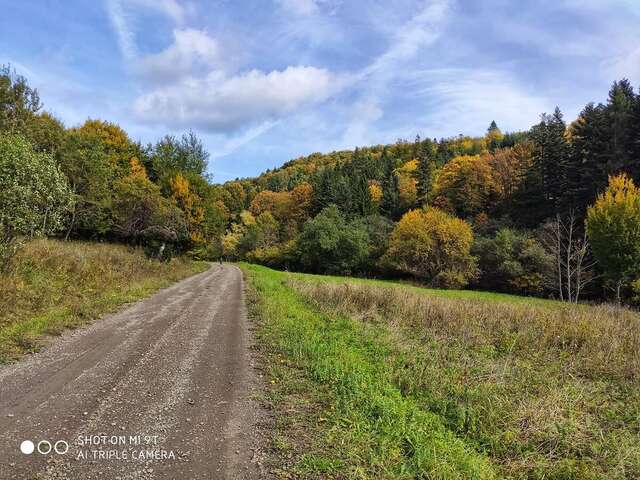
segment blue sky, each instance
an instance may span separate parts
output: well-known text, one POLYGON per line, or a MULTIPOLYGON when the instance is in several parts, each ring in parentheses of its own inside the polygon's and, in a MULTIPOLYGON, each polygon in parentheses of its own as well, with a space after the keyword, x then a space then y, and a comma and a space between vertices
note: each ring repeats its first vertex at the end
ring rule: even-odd
POLYGON ((636 0, 393 0, 95 0, 3 1, 0 22, 0 63, 10 63, 39 89, 46 108, 72 127, 91 117, 118 122, 135 138, 149 143, 167 133, 177 134, 191 128, 202 137, 211 155, 210 170, 216 181, 255 175, 297 156, 363 145, 392 142, 399 138, 434 137, 482 133, 494 118, 503 130, 527 129, 540 115, 559 105, 570 121, 588 101, 603 101, 611 81, 625 77, 640 86, 640 3, 636 0))

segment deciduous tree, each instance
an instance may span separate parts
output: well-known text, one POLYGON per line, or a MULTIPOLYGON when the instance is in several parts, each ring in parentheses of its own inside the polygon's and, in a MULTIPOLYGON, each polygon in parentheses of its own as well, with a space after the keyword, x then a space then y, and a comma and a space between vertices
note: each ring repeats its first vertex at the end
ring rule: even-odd
POLYGON ((614 285, 617 302, 621 299, 622 287, 632 280, 640 277, 640 191, 628 176, 622 174, 610 178, 608 187, 605 192, 599 195, 594 205, 587 210, 587 232, 591 241, 594 255, 606 278, 614 285))
POLYGON ((65 216, 72 204, 73 198, 67 181, 50 154, 34 152, 30 144, 21 137, 13 135, 1 135, 0 140, 0 269, 7 268, 11 258, 20 245, 19 238, 53 234, 63 229, 65 216))
POLYGON ((424 209, 411 210, 401 218, 390 237, 389 247, 384 259, 399 270, 424 280, 433 285, 452 288, 464 287, 476 272, 475 261, 470 253, 473 237, 471 225, 436 208, 428 207, 424 209))

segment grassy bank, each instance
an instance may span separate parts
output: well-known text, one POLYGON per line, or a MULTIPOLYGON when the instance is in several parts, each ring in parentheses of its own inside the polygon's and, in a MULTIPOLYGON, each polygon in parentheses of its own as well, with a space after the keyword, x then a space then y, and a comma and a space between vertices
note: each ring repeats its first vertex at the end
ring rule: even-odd
POLYGON ((52 240, 40 240, 29 243, 18 255, 14 272, 10 275, 0 276, 0 363, 17 359, 20 355, 37 350, 42 344, 43 336, 59 334, 65 329, 79 326, 93 320, 102 314, 112 311, 122 304, 140 299, 156 290, 207 268, 207 264, 189 261, 185 259, 175 259, 166 264, 147 259, 141 251, 120 245, 103 244, 84 242, 64 242, 52 240))
POLYGON ((274 465, 281 464, 279 474, 311 478, 402 478, 627 479, 640 478, 640 320, 636 313, 604 306, 573 308, 558 303, 517 301, 480 295, 463 298, 387 284, 279 273, 257 266, 243 266, 251 285, 252 310, 258 321, 259 338, 270 377, 269 399, 277 418, 274 440, 274 465))

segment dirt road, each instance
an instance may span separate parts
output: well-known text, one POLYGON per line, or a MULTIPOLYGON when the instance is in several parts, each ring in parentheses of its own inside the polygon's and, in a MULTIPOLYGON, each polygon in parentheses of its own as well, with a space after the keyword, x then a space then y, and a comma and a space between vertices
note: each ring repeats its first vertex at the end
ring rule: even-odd
POLYGON ((30 356, 14 365, 0 367, 0 479, 231 479, 260 478, 256 454, 258 409, 254 399, 255 382, 249 349, 250 337, 244 308, 242 274, 236 267, 215 265, 208 271, 185 280, 90 326, 64 335, 39 354, 30 356), (32 441, 36 451, 27 455, 30 445, 22 441, 32 441))

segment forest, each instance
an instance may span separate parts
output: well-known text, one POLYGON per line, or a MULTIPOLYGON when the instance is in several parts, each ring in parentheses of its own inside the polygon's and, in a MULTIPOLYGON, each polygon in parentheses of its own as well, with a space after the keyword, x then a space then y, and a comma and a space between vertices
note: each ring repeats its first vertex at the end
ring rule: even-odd
POLYGON ((503 132, 493 120, 483 137, 422 138, 298 158, 257 177, 216 184, 208 168, 209 156, 197 134, 168 135, 147 146, 133 139, 118 124, 94 118, 69 128, 44 109, 37 91, 8 65, 0 70, 0 267, 10 271, 13 257, 29 238, 41 236, 127 243, 143 247, 149 256, 163 261, 183 252, 196 259, 252 262, 279 269, 325 274, 404 279, 439 288, 467 288, 555 298, 566 301, 613 299, 630 303, 640 300, 640 190, 640 97, 627 79, 614 82, 604 103, 588 103, 574 121, 566 120, 558 107, 527 131, 503 132))

